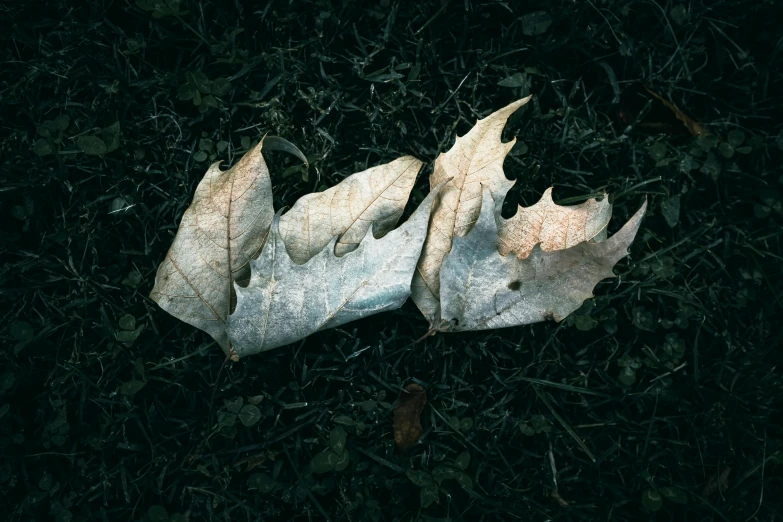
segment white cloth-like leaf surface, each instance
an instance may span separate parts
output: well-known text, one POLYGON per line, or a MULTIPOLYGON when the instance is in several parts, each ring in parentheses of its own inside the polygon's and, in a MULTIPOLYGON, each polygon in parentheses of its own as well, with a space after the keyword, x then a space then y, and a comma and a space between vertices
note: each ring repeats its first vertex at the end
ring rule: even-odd
POLYGON ((550 186, 537 203, 529 207, 518 207, 517 213, 507 220, 500 220, 499 229, 498 249, 502 256, 512 252, 521 259, 527 258, 536 244, 540 244, 541 249, 547 252, 569 248, 577 244, 597 237, 605 230, 611 217, 612 208, 605 194, 602 200, 590 199, 580 205, 566 206, 556 205, 552 199, 552 189, 550 186))
POLYGON ((279 218, 275 217, 269 239, 258 259, 251 262, 251 279, 247 288, 235 287, 237 294, 237 307, 227 320, 227 331, 237 355, 241 357, 289 344, 320 330, 327 329, 380 312, 399 308, 410 295, 412 277, 426 234, 432 203, 440 187, 436 187, 425 199, 405 224, 376 240, 369 229, 357 248, 341 257, 335 255, 336 238, 303 265, 296 264, 288 254, 279 229, 279 218))
POLYGON ((184 213, 177 233, 166 257, 159 267, 150 297, 170 314, 210 334, 224 350, 228 350, 228 338, 224 330, 231 302, 231 285, 233 279, 241 278, 248 267, 248 262, 258 253, 265 241, 273 214, 271 182, 268 169, 261 152, 265 143, 263 139, 255 148, 244 155, 237 164, 225 171, 220 171, 219 162, 212 164, 196 189, 191 205, 184 213))
POLYGON ((301 264, 323 249, 335 236, 339 236, 334 250, 338 256, 354 250, 371 227, 376 238, 381 237, 395 227, 402 214, 422 162, 411 156, 404 156, 393 161, 351 175, 335 186, 324 191, 303 196, 280 219, 280 231, 292 260, 301 264))
POLYGON ((412 298, 424 316, 433 324, 437 323, 440 313, 439 289, 441 264, 445 256, 451 249, 453 238, 464 236, 471 228, 479 215, 483 186, 489 187, 499 210, 508 191, 515 183, 506 178, 502 167, 504 159, 515 143, 515 139, 505 143, 501 142, 502 132, 509 117, 518 109, 529 101, 529 97, 516 101, 478 121, 474 127, 463 136, 456 138, 455 143, 447 152, 442 153, 436 158, 430 180, 430 187, 446 182, 433 212, 428 234, 412 285, 412 298))
POLYGON ((634 216, 613 236, 601 242, 583 242, 566 249, 546 253, 537 244, 525 260, 513 255, 502 256, 497 250, 499 216, 492 195, 488 189, 484 189, 479 219, 466 237, 455 237, 451 251, 445 258, 440 273, 441 318, 450 323, 449 331, 479 330, 523 325, 550 319, 559 321, 581 306, 584 300, 591 297, 594 286, 604 278, 614 277, 612 267, 627 254, 627 250, 636 235, 646 208, 646 202, 634 216))
MULTIPOLYGON (((231 347, 224 324, 234 302, 233 281, 246 286, 250 276, 249 262, 258 255, 266 241, 274 214, 270 174, 261 151, 280 150, 293 154, 306 162, 305 156, 292 144, 279 137, 266 137, 228 170, 220 171, 218 163, 211 165, 196 190, 191 205, 184 213, 177 233, 166 257, 159 267, 150 297, 172 315, 209 333, 227 353, 231 354, 231 347)), ((369 230, 380 236, 392 230, 402 213, 422 163, 411 156, 406 156, 352 175, 324 192, 304 196, 280 220, 280 229, 287 249, 296 263, 303 263, 336 237, 335 253, 341 255, 354 249, 369 230)))

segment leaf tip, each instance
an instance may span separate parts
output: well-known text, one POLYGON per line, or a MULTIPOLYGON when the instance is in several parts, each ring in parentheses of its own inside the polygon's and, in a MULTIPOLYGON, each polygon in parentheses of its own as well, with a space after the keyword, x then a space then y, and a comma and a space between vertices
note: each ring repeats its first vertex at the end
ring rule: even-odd
POLYGON ((219 175, 224 173, 224 171, 221 171, 220 166, 222 164, 223 160, 218 160, 209 165, 205 177, 216 174, 219 175))
POLYGON ((500 111, 509 110, 509 116, 521 107, 527 104, 531 100, 533 95, 532 94, 517 100, 513 102, 508 105, 500 111))
POLYGON ((286 152, 298 158, 309 168, 309 163, 307 158, 297 146, 282 137, 264 135, 257 147, 253 150, 253 154, 261 154, 262 147, 265 147, 269 151, 276 150, 286 152))
POLYGON ((607 242, 616 245, 613 247, 616 252, 620 254, 617 260, 629 254, 629 248, 637 234, 646 211, 648 202, 646 196, 642 205, 630 219, 624 224, 622 228, 611 237, 607 242))
POLYGON ((518 104, 519 102, 519 106, 522 106, 526 104, 532 99, 533 95, 531 94, 517 101, 518 104))
POLYGON ((647 208, 648 204, 648 199, 646 195, 645 196, 644 201, 642 205, 632 217, 629 221, 629 224, 632 224, 634 229, 634 235, 639 227, 643 217, 646 213, 647 208))

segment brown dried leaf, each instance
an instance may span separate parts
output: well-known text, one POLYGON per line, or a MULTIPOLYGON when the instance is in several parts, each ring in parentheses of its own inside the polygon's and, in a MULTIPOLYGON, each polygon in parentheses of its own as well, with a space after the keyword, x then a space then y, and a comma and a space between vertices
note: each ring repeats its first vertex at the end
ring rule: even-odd
POLYGON ((402 451, 416 443, 423 433, 423 429, 421 423, 421 415, 426 403, 426 392, 420 385, 413 383, 405 386, 405 393, 402 393, 394 409, 393 428, 396 446, 402 451))
POLYGON ((566 249, 594 238, 604 231, 611 217, 612 208, 605 194, 602 200, 591 199, 581 204, 572 206, 557 206, 552 199, 552 188, 548 188, 537 203, 529 207, 519 207, 516 215, 507 220, 500 220, 499 227, 498 250, 502 256, 513 252, 519 259, 526 259, 539 242, 541 250, 548 252, 566 249))
POLYGON ((482 198, 482 186, 489 188, 499 212, 506 194, 514 182, 506 178, 502 166, 505 157, 515 143, 515 139, 507 143, 501 143, 501 135, 506 122, 512 113, 529 101, 528 97, 512 103, 482 119, 465 135, 457 138, 453 147, 448 151, 439 155, 435 161, 430 183, 431 188, 446 182, 432 215, 429 231, 412 285, 412 299, 432 325, 440 319, 440 267, 445 256, 451 249, 453 238, 463 236, 468 233, 479 216, 482 198))

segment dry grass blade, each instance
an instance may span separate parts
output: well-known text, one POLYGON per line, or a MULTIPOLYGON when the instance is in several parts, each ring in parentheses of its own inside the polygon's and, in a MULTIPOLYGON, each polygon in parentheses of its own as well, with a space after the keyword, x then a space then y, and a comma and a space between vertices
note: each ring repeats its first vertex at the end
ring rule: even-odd
POLYGON ((673 113, 676 118, 682 123, 691 135, 696 136, 706 136, 714 134, 708 129, 694 120, 675 104, 669 101, 648 87, 644 86, 645 90, 651 95, 658 100, 673 113))

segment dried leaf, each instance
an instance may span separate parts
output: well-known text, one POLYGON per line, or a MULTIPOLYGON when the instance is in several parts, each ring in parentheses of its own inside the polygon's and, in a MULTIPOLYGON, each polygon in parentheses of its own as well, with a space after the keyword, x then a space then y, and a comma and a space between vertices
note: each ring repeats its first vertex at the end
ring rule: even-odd
POLYGON ((210 333, 233 358, 279 347, 323 329, 400 306, 410 294, 436 329, 467 330, 517 325, 552 318, 560 320, 580 305, 600 279, 611 276, 611 269, 632 240, 644 210, 614 238, 603 243, 612 209, 606 197, 571 207, 555 206, 549 189, 535 206, 520 209, 510 220, 499 219, 502 202, 513 182, 505 178, 501 164, 514 142, 500 142, 506 119, 530 97, 513 103, 483 119, 435 162, 430 195, 405 225, 390 233, 401 214, 421 163, 410 156, 355 174, 327 191, 303 197, 286 215, 273 219, 271 241, 266 242, 271 214, 271 184, 261 148, 277 148, 305 157, 293 145, 276 137, 264 140, 224 174, 213 164, 200 184, 169 252, 159 270, 151 296, 172 314, 210 333), (471 232, 481 215, 481 233, 471 232), (457 242, 460 251, 450 253, 457 242), (449 290, 441 296, 441 285, 449 290))
POLYGON ((404 450, 417 442, 423 433, 423 429, 421 423, 421 416, 423 409, 426 404, 426 392, 420 385, 413 383, 405 386, 405 393, 402 393, 394 409, 393 426, 394 436, 396 445, 400 450, 404 450))
POLYGON ((228 352, 229 342, 224 328, 231 302, 232 280, 242 277, 242 273, 264 244, 273 215, 271 183, 268 170, 262 154, 264 139, 253 150, 244 155, 236 165, 224 172, 219 170, 219 162, 212 164, 196 189, 191 206, 185 211, 176 236, 165 259, 158 268, 155 284, 150 296, 165 310, 176 317, 210 334, 228 352))
POLYGON ((292 260, 297 263, 303 263, 322 250, 334 237, 339 236, 334 252, 339 256, 356 249, 372 224, 375 238, 380 238, 394 228, 402 213, 422 163, 411 156, 405 156, 391 162, 354 174, 335 186, 323 192, 306 195, 299 199, 290 210, 280 218, 280 231, 292 260))
POLYGON ((612 209, 607 197, 600 200, 591 199, 579 205, 569 206, 557 206, 552 199, 552 188, 548 188, 535 205, 528 207, 519 207, 516 215, 499 223, 499 233, 498 248, 501 255, 506 255, 512 252, 520 259, 527 258, 535 245, 540 243, 540 248, 546 252, 565 249, 594 238, 604 231, 611 217, 612 209))
POLYGON ((484 189, 480 216, 470 233, 463 238, 455 238, 451 251, 444 260, 441 270, 441 288, 442 320, 450 323, 450 331, 480 330, 529 324, 549 319, 559 321, 581 306, 584 300, 592 297, 592 289, 602 279, 614 276, 611 268, 625 255, 637 231, 646 208, 646 202, 621 230, 607 240, 595 243, 583 242, 564 250, 545 252, 537 245, 526 259, 499 255, 497 248, 499 210, 490 189, 484 189))
POLYGON ((430 181, 431 188, 446 181, 433 213, 428 234, 412 285, 412 298, 426 318, 434 325, 440 315, 440 272, 442 261, 451 248, 453 238, 463 236, 470 230, 479 215, 481 204, 481 186, 486 186, 494 197, 498 211, 507 192, 514 182, 506 178, 502 168, 503 160, 516 141, 505 143, 500 141, 503 128, 510 115, 531 98, 527 97, 512 103, 478 122, 466 135, 456 138, 455 144, 448 152, 442 153, 436 158, 430 181))
POLYGON ((296 264, 287 252, 279 227, 279 217, 274 219, 270 240, 264 247, 258 259, 251 262, 251 280, 247 288, 235 287, 237 294, 237 308, 228 318, 227 331, 236 354, 240 357, 279 347, 301 339, 317 331, 334 327, 370 315, 400 307, 410 294, 411 279, 426 235, 431 207, 440 187, 436 187, 425 199, 405 224, 377 240, 368 232, 354 251, 339 257, 335 256, 336 237, 324 248, 304 264, 296 264))
MULTIPOLYGON (((217 163, 213 164, 197 188, 191 206, 186 210, 171 248, 158 270, 155 285, 150 295, 163 309, 182 320, 209 333, 225 351, 229 353, 229 339, 225 332, 225 321, 235 302, 232 280, 243 286, 248 283, 250 275, 249 261, 257 256, 265 243, 274 214, 270 176, 262 151, 280 150, 293 154, 306 162, 304 155, 291 143, 279 137, 266 137, 229 170, 221 172, 217 163)), ((295 263, 303 263, 338 236, 336 252, 339 256, 355 248, 370 227, 379 238, 393 228, 402 213, 421 163, 408 155, 392 162, 352 175, 327 191, 302 197, 279 222, 286 247, 295 263)))

